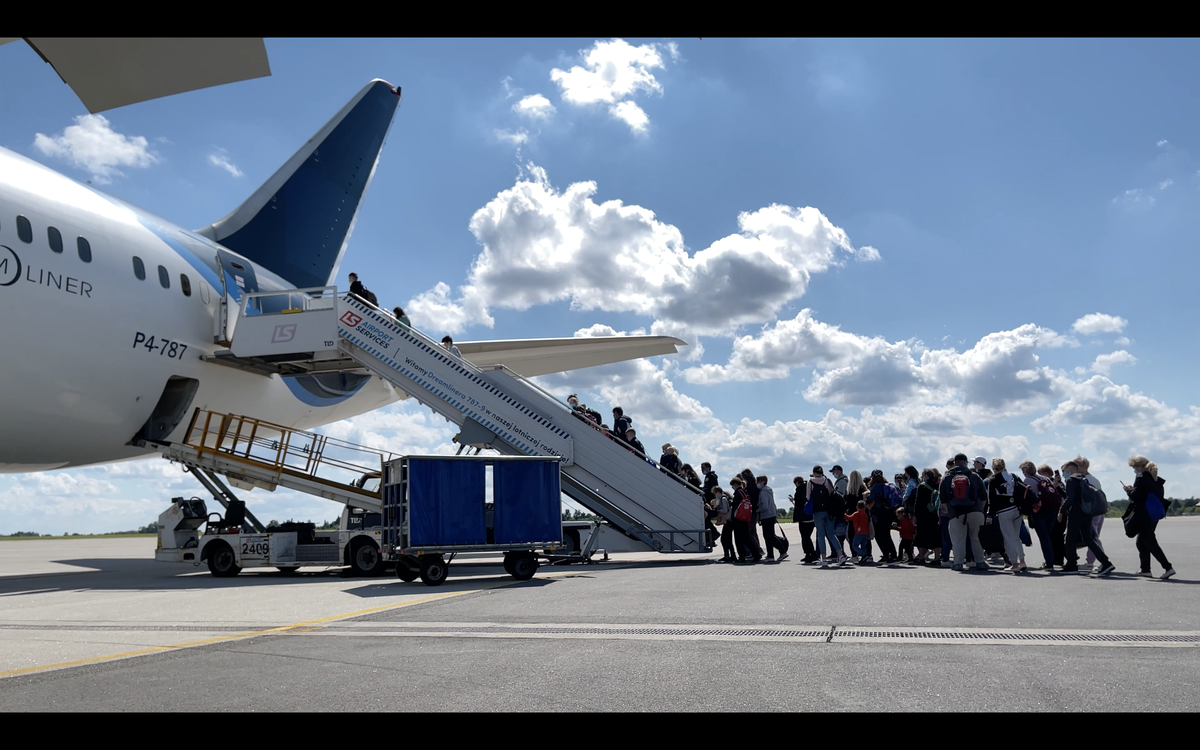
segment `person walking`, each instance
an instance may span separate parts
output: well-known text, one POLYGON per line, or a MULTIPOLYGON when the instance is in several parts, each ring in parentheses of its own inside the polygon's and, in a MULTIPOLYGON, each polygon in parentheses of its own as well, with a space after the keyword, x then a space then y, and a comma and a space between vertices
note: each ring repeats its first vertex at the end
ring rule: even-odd
POLYGON ((815 530, 815 523, 806 498, 806 483, 803 477, 797 476, 793 478, 795 493, 788 498, 794 505, 793 513, 796 521, 804 555, 802 563, 808 564, 817 561, 817 553, 813 543, 812 537, 815 530))
POLYGON ((1115 567, 1103 550, 1096 542, 1092 535, 1092 516, 1084 511, 1085 500, 1092 500, 1098 503, 1099 499, 1084 473, 1074 459, 1062 466, 1062 471, 1069 476, 1066 482, 1066 499, 1059 513, 1060 520, 1065 516, 1067 523, 1066 563, 1063 572, 1078 572, 1078 553, 1074 540, 1079 539, 1092 551, 1099 563, 1099 568, 1093 574, 1098 577, 1104 577, 1114 571, 1115 567))
POLYGON ((766 556, 769 561, 775 560, 775 549, 779 550, 778 562, 783 562, 788 556, 775 533, 777 508, 774 501, 773 490, 768 484, 768 478, 764 475, 759 475, 756 479, 756 483, 759 493, 759 514, 763 537, 766 547, 766 556))
POLYGON ((836 558, 839 565, 844 565, 848 559, 842 552, 835 531, 834 523, 828 511, 828 505, 832 493, 831 484, 824 475, 822 467, 818 465, 813 467, 813 472, 807 484, 807 495, 806 500, 812 504, 813 515, 817 533, 817 545, 821 560, 821 567, 828 567, 830 560, 836 558), (825 542, 829 543, 829 558, 825 556, 825 542))
POLYGON ((954 459, 954 467, 948 471, 939 488, 939 499, 942 504, 949 506, 949 530, 953 552, 952 570, 963 571, 969 542, 976 569, 987 570, 989 566, 985 561, 982 545, 979 540, 979 529, 983 525, 986 494, 981 478, 967 467, 968 457, 960 452, 954 459))
POLYGON ((1155 535, 1158 519, 1151 518, 1147 509, 1147 503, 1152 494, 1162 506, 1165 514, 1165 481, 1158 476, 1157 466, 1141 455, 1129 459, 1129 466, 1135 470, 1135 480, 1133 485, 1124 487, 1129 496, 1132 513, 1142 513, 1140 530, 1136 537, 1136 546, 1139 553, 1140 566, 1138 576, 1145 577, 1152 577, 1150 558, 1152 554, 1165 570, 1160 580, 1167 580, 1176 574, 1173 567, 1167 559, 1155 535))

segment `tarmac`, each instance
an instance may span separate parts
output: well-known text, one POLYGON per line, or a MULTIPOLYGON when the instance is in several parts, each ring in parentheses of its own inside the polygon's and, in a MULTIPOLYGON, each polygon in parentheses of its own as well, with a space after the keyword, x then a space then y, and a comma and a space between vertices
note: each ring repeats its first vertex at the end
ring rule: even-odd
POLYGON ((1137 552, 1116 519, 1107 520, 1101 537, 1118 570, 1106 578, 1033 571, 1042 561, 1037 547, 1026 548, 1030 572, 1017 576, 999 571, 965 572, 906 565, 822 569, 802 563, 796 526, 783 526, 794 547, 786 562, 745 566, 715 563, 720 555, 614 554, 609 562, 541 567, 534 579, 520 583, 503 572, 497 557, 454 561, 441 587, 391 578, 351 578, 341 569, 306 568, 297 576, 248 570, 233 579, 215 579, 201 566, 154 562, 154 538, 0 541, 0 710, 5 711, 605 711, 1197 711, 1200 705, 1200 576, 1200 517, 1161 521, 1157 534, 1178 575, 1167 581, 1137 578, 1137 552))

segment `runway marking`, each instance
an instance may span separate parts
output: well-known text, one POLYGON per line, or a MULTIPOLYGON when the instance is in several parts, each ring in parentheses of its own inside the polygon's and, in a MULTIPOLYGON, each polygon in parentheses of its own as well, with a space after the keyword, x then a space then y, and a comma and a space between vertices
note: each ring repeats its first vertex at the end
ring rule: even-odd
MULTIPOLYGON (((51 664, 0 671, 0 679, 141 656, 268 635, 285 633, 301 629, 306 634, 315 634, 309 631, 318 631, 322 624, 415 605, 513 585, 525 582, 512 580, 478 586, 480 587, 438 594, 407 601, 275 627, 255 630, 165 646, 156 646, 130 651, 51 664)), ((537 579, 558 578, 574 574, 565 572, 539 575, 537 579)), ((29 629, 28 625, 8 625, 2 626, 6 629, 29 629)), ((95 629, 114 630, 121 626, 107 625, 95 629)), ((145 629, 131 623, 130 630, 145 629)), ((221 630, 224 626, 213 626, 210 630, 221 630)), ((203 626, 188 626, 197 629, 204 629, 203 626)), ((60 629, 75 629, 72 625, 60 629)))

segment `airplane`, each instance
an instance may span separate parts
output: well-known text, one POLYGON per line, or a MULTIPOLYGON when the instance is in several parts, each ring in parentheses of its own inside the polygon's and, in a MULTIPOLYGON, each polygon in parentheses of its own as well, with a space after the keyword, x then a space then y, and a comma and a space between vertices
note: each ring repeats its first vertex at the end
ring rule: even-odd
MULTIPOLYGON (((226 294, 234 305, 247 293, 333 286, 400 99, 401 90, 378 78, 367 84, 269 179, 226 217, 191 231, 11 151, 0 149, 0 380, 0 473, 37 472, 157 456, 136 444, 138 439, 178 442, 187 426, 186 418, 162 428, 160 415, 189 413, 196 408, 251 417, 296 430, 310 430, 386 406, 408 396, 370 373, 322 373, 285 377, 243 371, 201 358, 222 351, 213 321, 226 294)), ((458 342, 463 357, 478 365, 503 363, 527 377, 676 352, 682 340, 664 335, 458 342)))
MULTIPOLYGON (((264 39, 242 38, 23 38, 25 42, 69 85, 91 114, 175 94, 271 75, 264 39)), ((19 38, 0 38, 0 45, 19 41, 19 38)))

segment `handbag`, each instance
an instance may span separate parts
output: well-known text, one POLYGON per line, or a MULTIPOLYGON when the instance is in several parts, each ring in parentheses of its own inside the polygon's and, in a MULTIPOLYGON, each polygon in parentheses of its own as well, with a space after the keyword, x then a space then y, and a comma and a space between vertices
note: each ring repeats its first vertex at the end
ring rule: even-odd
POLYGON ((1136 505, 1131 502, 1126 511, 1122 516, 1122 520, 1127 538, 1134 538, 1143 531, 1145 516, 1136 510, 1136 505))
POLYGON ((804 505, 803 508, 803 513, 811 517, 814 515, 813 504, 810 498, 804 505))
POLYGON ((1145 504, 1146 513, 1150 521, 1161 521, 1166 515, 1166 511, 1163 503, 1153 492, 1148 494, 1145 504))

